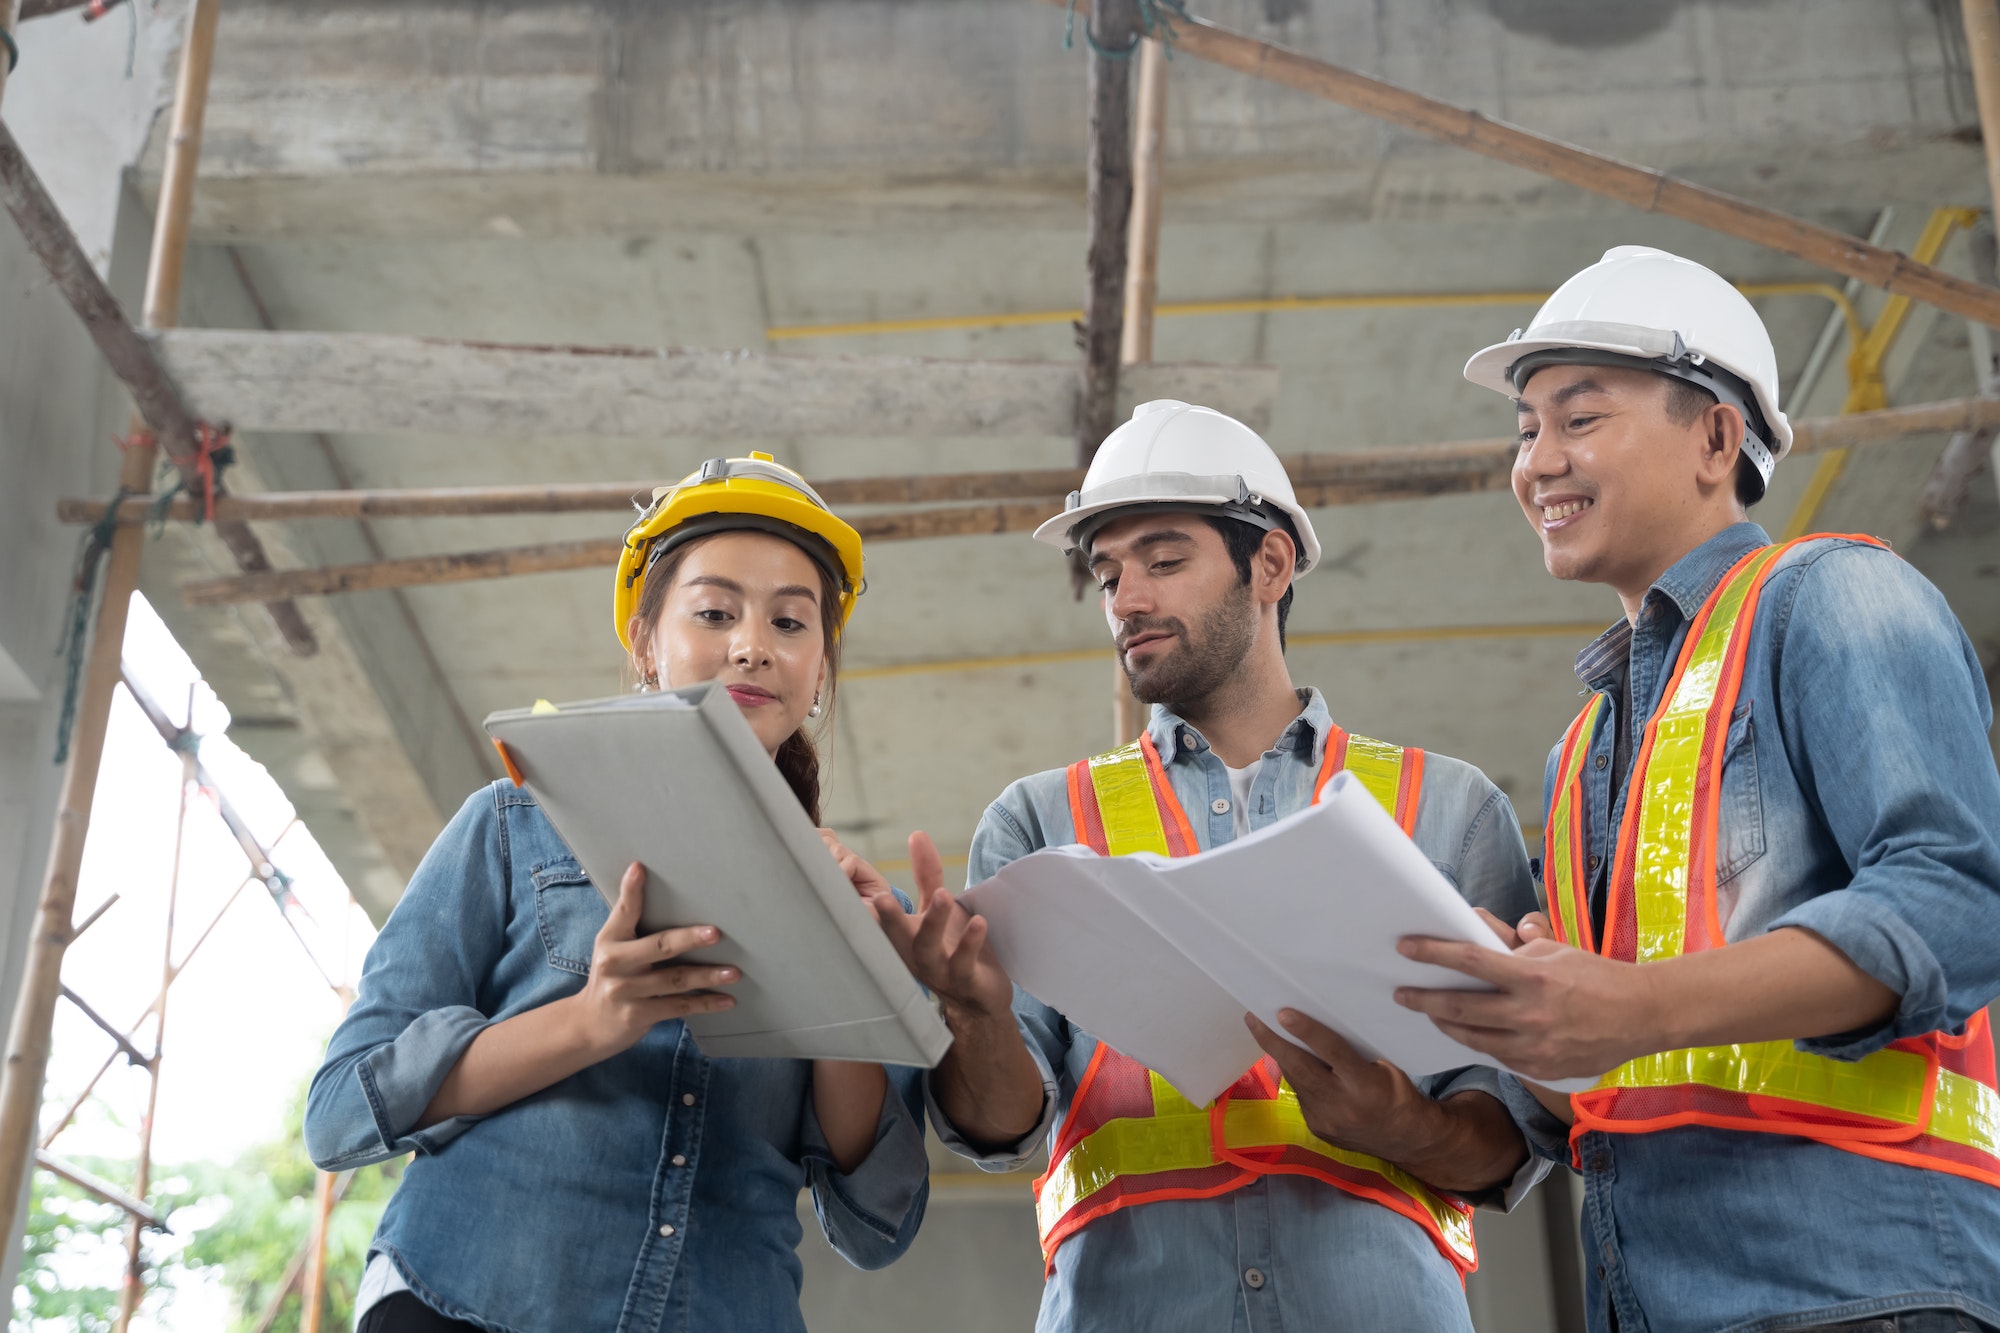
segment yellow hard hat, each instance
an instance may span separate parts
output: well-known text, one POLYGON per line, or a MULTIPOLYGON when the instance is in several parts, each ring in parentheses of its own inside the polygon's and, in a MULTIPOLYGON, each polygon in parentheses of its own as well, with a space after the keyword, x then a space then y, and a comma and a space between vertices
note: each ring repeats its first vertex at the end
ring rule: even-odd
POLYGON ((647 571, 668 551, 698 537, 734 530, 764 531, 792 541, 823 568, 840 590, 836 634, 843 628, 864 588, 862 541, 854 528, 833 513, 799 474, 775 462, 770 454, 754 452, 747 458, 712 458, 675 486, 655 489, 652 502, 626 534, 616 573, 614 620, 619 639, 629 652, 628 626, 640 600, 647 571))

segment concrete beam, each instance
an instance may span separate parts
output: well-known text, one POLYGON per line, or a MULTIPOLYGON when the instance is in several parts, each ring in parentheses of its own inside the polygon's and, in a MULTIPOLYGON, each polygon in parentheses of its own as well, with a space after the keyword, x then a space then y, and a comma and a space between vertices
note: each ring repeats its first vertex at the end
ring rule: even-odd
MULTIPOLYGON (((1086 50, 1061 48, 1062 17, 1037 6, 868 0, 715 0, 699 5, 354 5, 335 16, 300 0, 253 0, 234 6, 222 37, 197 222, 201 236, 542 234, 879 227, 991 208, 1016 221, 1071 227, 1081 221, 1086 50)), ((1981 203, 1980 149, 1954 137, 1965 117, 1939 27, 1922 5, 1833 0, 1814 5, 1814 41, 1801 44, 1794 12, 1783 6, 1586 7, 1552 25, 1533 6, 1339 0, 1274 8, 1264 0, 1218 0, 1200 7, 1215 21, 1552 135, 1802 213, 1840 212, 1856 199, 1938 196, 1940 202, 1981 203)), ((1347 112, 1190 60, 1179 62, 1164 151, 1173 221, 1462 216, 1573 209, 1579 192, 1482 163, 1347 112)))
MULTIPOLYGON (((171 372, 204 417, 252 430, 447 434, 510 438, 575 437, 766 439, 801 436, 932 437, 1069 435, 1075 419, 1075 369, 1064 363, 941 360, 909 357, 797 357, 747 351, 515 345, 367 334, 242 332, 214 328, 168 331, 153 338, 171 372)), ((1119 413, 1149 399, 1171 397, 1211 405, 1261 430, 1268 426, 1278 373, 1269 367, 1156 365, 1132 368, 1122 378, 1119 413)))
MULTIPOLYGON (((233 713, 232 738, 272 771, 370 916, 381 922, 444 822, 471 790, 492 778, 487 747, 468 721, 418 627, 395 591, 373 593, 318 605, 306 613, 323 651, 309 660, 287 653, 256 617, 183 610, 176 585, 216 566, 213 538, 201 530, 171 533, 148 558, 143 587, 233 713)), ((243 491, 338 486, 335 461, 311 439, 241 435, 231 483, 243 491)), ((257 316, 224 252, 198 247, 190 256, 184 304, 189 320, 225 324, 255 323, 257 316)), ((360 523, 337 520, 306 525, 258 525, 274 554, 285 564, 371 558, 360 523)))

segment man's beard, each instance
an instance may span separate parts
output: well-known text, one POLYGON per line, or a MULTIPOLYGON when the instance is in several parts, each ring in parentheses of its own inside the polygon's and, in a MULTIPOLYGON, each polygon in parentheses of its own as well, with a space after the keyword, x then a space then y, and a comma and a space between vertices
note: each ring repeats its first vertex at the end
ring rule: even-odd
POLYGON ((1124 624, 1125 637, 1148 631, 1172 633, 1179 641, 1147 666, 1135 671, 1121 648, 1119 658, 1135 696, 1145 704, 1164 704, 1177 713, 1211 695, 1233 676, 1250 654, 1257 630, 1256 608, 1248 585, 1239 585, 1203 616, 1199 635, 1191 635, 1177 618, 1140 618, 1124 624))

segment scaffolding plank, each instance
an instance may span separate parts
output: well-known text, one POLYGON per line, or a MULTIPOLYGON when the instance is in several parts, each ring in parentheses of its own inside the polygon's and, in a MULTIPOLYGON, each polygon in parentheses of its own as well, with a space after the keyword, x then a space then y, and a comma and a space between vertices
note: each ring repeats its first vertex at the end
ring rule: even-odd
MULTIPOLYGON (((510 438, 581 437, 690 438, 1069 436, 1075 431, 1076 369, 1070 362, 970 361, 906 357, 803 357, 742 350, 517 345, 369 334, 176 330, 151 335, 166 365, 199 416, 244 430, 463 435, 510 438)), ((1169 364, 1127 368, 1120 377, 1121 413, 1137 402, 1170 396, 1211 406, 1266 430, 1278 384, 1276 367, 1169 364)))

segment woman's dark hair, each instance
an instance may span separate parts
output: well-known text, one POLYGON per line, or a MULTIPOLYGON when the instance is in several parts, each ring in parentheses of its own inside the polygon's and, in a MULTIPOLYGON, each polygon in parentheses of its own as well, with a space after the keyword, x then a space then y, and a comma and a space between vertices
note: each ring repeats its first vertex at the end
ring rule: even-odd
MULTIPOLYGON (((821 756, 814 736, 803 724, 782 742, 774 758, 775 764, 815 826, 821 824, 821 756)), ((712 538, 694 539, 666 554, 647 572, 635 613, 639 628, 634 637, 635 658, 647 655, 667 595, 689 553, 712 538)), ((830 733, 839 664, 840 589, 829 572, 815 559, 813 565, 819 578, 820 605, 826 669, 817 730, 822 737, 830 733)))

